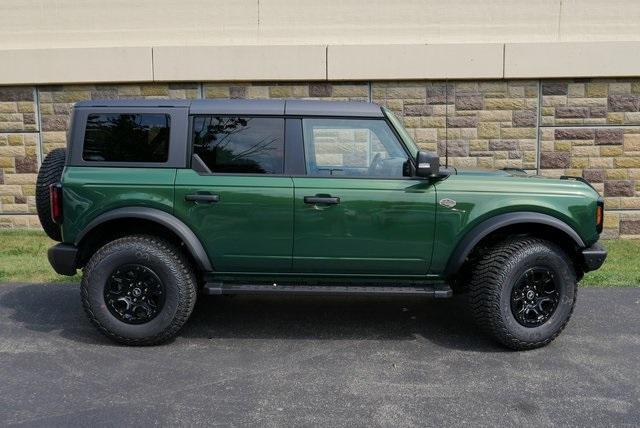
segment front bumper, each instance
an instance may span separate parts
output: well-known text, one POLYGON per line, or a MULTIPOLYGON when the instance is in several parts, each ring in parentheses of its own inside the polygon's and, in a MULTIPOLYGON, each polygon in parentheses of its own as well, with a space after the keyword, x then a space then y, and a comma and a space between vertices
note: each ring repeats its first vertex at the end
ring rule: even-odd
POLYGON ((589 247, 585 248, 581 250, 584 268, 585 272, 587 272, 599 269, 605 261, 607 255, 607 251, 605 247, 597 241, 596 243, 589 247))
POLYGON ((77 266, 77 258, 78 248, 73 245, 60 243, 53 246, 48 250, 48 259, 52 267, 58 274, 72 276, 76 274, 77 266))

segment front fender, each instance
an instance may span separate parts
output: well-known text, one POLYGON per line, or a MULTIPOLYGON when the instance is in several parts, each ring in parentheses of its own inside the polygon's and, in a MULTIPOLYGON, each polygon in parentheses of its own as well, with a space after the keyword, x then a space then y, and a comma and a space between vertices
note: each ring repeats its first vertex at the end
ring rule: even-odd
POLYGON ((491 233, 501 228, 518 224, 539 224, 551 227, 563 233, 571 239, 577 247, 582 248, 586 246, 583 240, 575 230, 564 222, 556 218, 546 214, 535 212, 511 212, 492 217, 478 224, 465 234, 462 240, 459 241, 449 258, 444 273, 445 277, 449 277, 453 275, 460 269, 471 252, 480 241, 491 233))

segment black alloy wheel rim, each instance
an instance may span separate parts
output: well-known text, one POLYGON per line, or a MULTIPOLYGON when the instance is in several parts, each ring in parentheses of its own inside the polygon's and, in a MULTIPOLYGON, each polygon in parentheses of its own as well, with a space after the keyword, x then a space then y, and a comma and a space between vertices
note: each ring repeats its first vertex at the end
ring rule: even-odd
POLYGON ((549 320, 557 308, 560 294, 555 276, 552 270, 545 267, 534 267, 523 273, 513 288, 511 294, 511 311, 517 322, 522 325, 530 328, 540 326, 549 320))
POLYGON ((128 324, 142 324, 150 321, 160 313, 164 305, 165 299, 165 287, 156 273, 148 267, 138 264, 126 264, 115 269, 108 278, 104 291, 104 300, 109 311, 119 320, 128 324))

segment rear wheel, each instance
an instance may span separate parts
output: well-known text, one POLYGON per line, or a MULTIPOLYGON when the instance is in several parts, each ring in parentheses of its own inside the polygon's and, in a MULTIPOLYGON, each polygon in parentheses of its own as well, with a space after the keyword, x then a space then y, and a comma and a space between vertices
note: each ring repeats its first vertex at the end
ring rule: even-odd
POLYGON ((81 293, 83 305, 90 319, 103 334, 118 342, 129 345, 152 345, 161 343, 173 337, 189 318, 196 300, 196 280, 193 270, 185 256, 172 244, 162 239, 151 236, 140 235, 121 238, 108 243, 96 252, 85 267, 81 285, 81 293))
POLYGON ((45 158, 38 172, 36 187, 36 206, 39 220, 46 234, 53 240, 58 241, 62 241, 60 226, 53 221, 51 214, 49 190, 50 185, 60 182, 66 159, 66 151, 63 147, 51 151, 45 158))
POLYGON ((573 311, 577 292, 576 274, 570 259, 563 250, 550 242, 534 238, 514 238, 498 244, 479 255, 472 269, 471 280, 469 284, 469 295, 472 311, 479 327, 505 346, 518 350, 532 349, 546 345, 557 337, 567 324, 573 311))

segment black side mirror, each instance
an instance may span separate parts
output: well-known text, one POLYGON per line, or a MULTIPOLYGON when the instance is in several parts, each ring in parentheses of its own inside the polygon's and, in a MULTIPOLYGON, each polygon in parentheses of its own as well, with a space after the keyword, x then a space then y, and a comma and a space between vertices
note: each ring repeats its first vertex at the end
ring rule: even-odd
POLYGON ((416 158, 416 168, 415 175, 421 177, 426 177, 433 178, 439 176, 440 164, 438 155, 434 153, 422 151, 418 151, 416 158))

